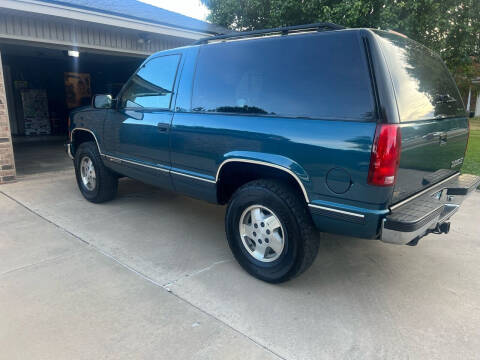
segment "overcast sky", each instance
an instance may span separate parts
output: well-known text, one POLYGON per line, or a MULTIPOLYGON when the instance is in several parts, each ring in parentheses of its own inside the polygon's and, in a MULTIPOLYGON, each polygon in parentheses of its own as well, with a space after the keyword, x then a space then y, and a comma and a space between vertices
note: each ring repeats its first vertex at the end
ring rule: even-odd
POLYGON ((200 0, 138 0, 140 1, 172 11, 191 17, 201 20, 206 20, 209 10, 202 4, 200 0))

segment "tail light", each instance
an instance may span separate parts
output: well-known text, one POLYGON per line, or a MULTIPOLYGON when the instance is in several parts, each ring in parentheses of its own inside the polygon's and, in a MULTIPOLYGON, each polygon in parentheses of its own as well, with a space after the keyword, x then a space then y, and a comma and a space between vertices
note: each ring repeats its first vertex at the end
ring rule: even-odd
POLYGON ((368 178, 368 184, 376 186, 391 186, 395 184, 398 166, 400 161, 401 139, 401 131, 399 126, 395 124, 378 124, 376 128, 369 169, 368 178))
POLYGON ((71 120, 69 115, 67 118, 67 127, 68 137, 71 141, 71 120))

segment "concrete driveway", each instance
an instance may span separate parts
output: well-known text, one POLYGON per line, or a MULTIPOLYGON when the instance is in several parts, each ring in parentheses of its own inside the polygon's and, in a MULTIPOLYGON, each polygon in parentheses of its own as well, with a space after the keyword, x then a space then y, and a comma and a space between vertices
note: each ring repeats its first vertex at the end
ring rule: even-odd
POLYGON ((25 177, 21 182, 0 186, 0 359, 92 359, 96 358, 179 359, 475 359, 480 351, 480 193, 472 194, 455 217, 450 234, 445 236, 429 235, 416 247, 387 245, 380 242, 354 239, 322 234, 320 253, 313 267, 300 277, 282 285, 269 285, 247 275, 233 259, 226 242, 223 227, 224 208, 156 189, 128 179, 121 179, 118 198, 108 204, 94 205, 84 200, 77 189, 72 170, 25 177))

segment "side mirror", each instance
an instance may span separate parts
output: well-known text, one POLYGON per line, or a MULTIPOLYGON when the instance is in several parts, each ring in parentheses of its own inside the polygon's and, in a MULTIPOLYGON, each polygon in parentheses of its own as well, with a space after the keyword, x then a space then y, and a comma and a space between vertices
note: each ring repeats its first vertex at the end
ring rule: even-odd
POLYGON ((95 95, 92 100, 92 107, 98 109, 108 109, 112 108, 113 102, 112 96, 110 95, 95 95))

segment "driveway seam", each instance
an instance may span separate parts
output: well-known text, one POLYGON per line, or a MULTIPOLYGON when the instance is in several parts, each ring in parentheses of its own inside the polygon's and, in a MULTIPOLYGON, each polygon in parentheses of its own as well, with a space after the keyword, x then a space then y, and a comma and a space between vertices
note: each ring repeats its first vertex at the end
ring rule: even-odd
POLYGON ((45 217, 36 211, 30 208, 26 205, 11 196, 0 190, 1 195, 2 194, 9 199, 13 201, 28 211, 37 216, 56 227, 58 229, 68 234, 78 240, 88 245, 92 245, 89 242, 81 238, 75 234, 64 228, 60 226, 54 222, 45 217))
POLYGON ((228 328, 234 331, 235 332, 240 334, 248 339, 254 343, 258 346, 282 360, 287 360, 287 358, 282 356, 259 342, 248 335, 243 333, 237 329, 233 327, 216 316, 209 313, 196 305, 185 299, 180 296, 172 291, 169 291, 170 294, 189 305, 206 315, 207 315, 218 321, 228 328))
POLYGON ((50 220, 36 211, 30 208, 26 205, 11 196, 0 190, 0 193, 9 199, 13 201, 31 213, 39 217, 49 223, 53 225, 58 229, 87 245, 106 257, 112 260, 121 266, 131 271, 143 279, 151 283, 164 290, 186 304, 187 304, 209 317, 214 319, 229 329, 240 335, 245 337, 261 348, 282 360, 287 360, 286 358, 280 355, 246 334, 235 328, 214 315, 204 310, 170 290, 167 286, 171 285, 184 278, 198 274, 211 269, 218 264, 231 261, 232 260, 223 260, 215 262, 208 266, 181 277, 164 285, 158 282, 128 265, 122 262, 113 256, 105 252, 99 248, 63 227, 50 220))

